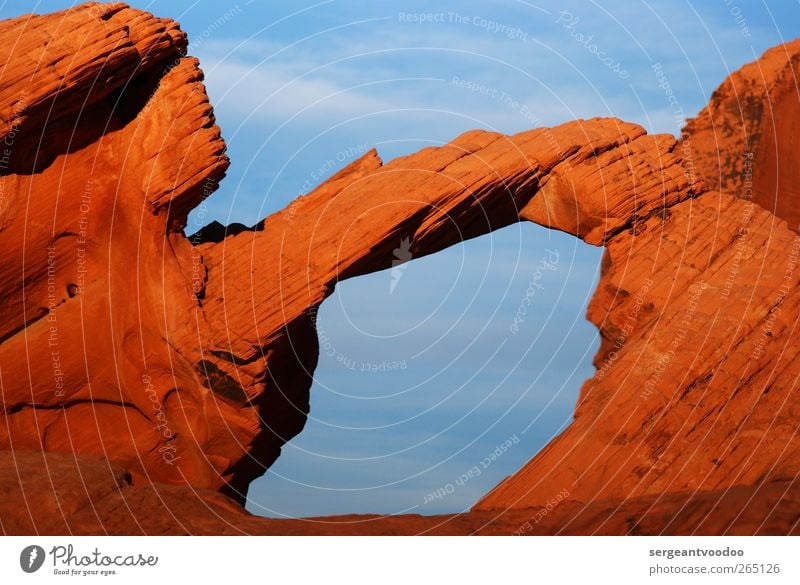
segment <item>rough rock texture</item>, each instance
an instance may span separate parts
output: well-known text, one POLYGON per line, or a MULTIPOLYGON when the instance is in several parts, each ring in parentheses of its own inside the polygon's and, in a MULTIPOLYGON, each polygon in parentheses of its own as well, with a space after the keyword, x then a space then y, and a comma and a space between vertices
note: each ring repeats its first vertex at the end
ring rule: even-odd
POLYGON ((691 167, 715 189, 733 196, 749 199, 787 221, 792 229, 800 230, 800 170, 796 164, 794 154, 800 150, 800 39, 769 49, 761 58, 733 73, 712 95, 709 104, 693 119, 688 121, 683 131, 683 145, 691 154, 691 167))
POLYGON ((200 435, 191 436, 193 420, 204 405, 192 364, 170 343, 171 331, 195 328, 192 310, 197 304, 190 286, 192 248, 181 232, 187 212, 212 191, 228 164, 196 60, 183 55, 187 40, 176 24, 118 4, 89 4, 48 16, 26 16, 2 23, 5 66, 0 73, 0 111, 5 122, 0 199, 0 298, 0 381, 5 424, 0 425, 0 447, 104 455, 129 469, 136 477, 213 485, 220 475, 202 452, 206 442, 200 435))
POLYGON ((588 505, 557 497, 541 507, 432 516, 410 515, 391 516, 361 515, 285 520, 266 519, 247 514, 239 505, 215 491, 159 484, 136 484, 122 468, 98 458, 65 454, 18 451, 0 453, 0 533, 56 535, 69 534, 152 535, 172 534, 221 535, 534 535, 556 534, 569 535, 593 534, 634 535, 683 534, 708 535, 731 534, 800 534, 797 512, 800 507, 800 495, 790 482, 773 482, 755 490, 748 487, 735 487, 724 491, 692 493, 680 492, 628 500, 601 500, 588 505))
POLYGON ((800 198, 794 153, 800 122, 800 40, 768 50, 763 57, 731 75, 714 93, 708 106, 686 126, 679 147, 687 177, 703 177, 714 191, 647 220, 629 237, 621 236, 608 243, 603 262, 603 276, 589 307, 588 317, 599 329, 604 343, 593 361, 598 372, 583 385, 573 424, 532 461, 476 504, 476 509, 518 507, 541 503, 564 488, 584 504, 607 497, 626 498, 688 490, 718 490, 739 485, 762 486, 774 481, 795 481, 800 471, 796 399, 798 395, 797 334, 800 241, 781 220, 761 208, 771 210, 795 227, 800 226, 800 198))
POLYGON ((781 220, 749 202, 712 192, 669 208, 663 216, 650 218, 633 234, 624 234, 607 244, 603 274, 589 308, 589 318, 599 327, 604 344, 595 358, 596 374, 583 385, 572 425, 533 460, 478 503, 476 509, 522 507, 540 504, 562 490, 585 504, 608 497, 626 498, 675 492, 717 490, 740 485, 759 486, 773 481, 794 481, 800 471, 798 385, 800 344, 795 330, 800 307, 800 238, 781 220))
POLYGON ((288 207, 251 228, 213 225, 187 239, 183 232, 187 212, 213 191, 228 165, 196 61, 183 55, 187 39, 174 23, 116 4, 89 4, 49 16, 27 16, 0 24, 8 40, 0 80, 0 118, 6 133, 0 176, 0 352, 1 426, 0 520, 5 533, 693 533, 785 533, 796 531, 800 512, 797 385, 800 344, 794 330, 797 319, 800 240, 784 221, 747 200, 720 193, 696 178, 673 136, 647 136, 641 127, 614 119, 592 119, 511 135, 470 131, 450 143, 383 164, 373 150, 288 207), (408 238, 415 258, 521 220, 532 221, 606 247, 602 276, 588 313, 603 337, 595 376, 584 384, 573 424, 525 467, 486 496, 470 514, 428 518, 347 518, 290 522, 252 518, 239 507, 249 484, 278 457, 282 445, 302 430, 309 408, 309 387, 318 356, 315 310, 341 280, 392 266, 399 243, 408 238), (26 509, 11 508, 22 495, 26 509))
POLYGON ((302 430, 309 407, 308 391, 318 355, 314 318, 317 306, 330 294, 339 280, 386 268, 396 259, 392 252, 405 238, 411 242, 409 253, 414 259, 525 218, 584 237, 588 241, 599 244, 644 222, 647 216, 663 214, 663 208, 694 196, 699 186, 688 181, 673 151, 675 140, 668 136, 649 137, 640 127, 617 120, 594 119, 508 136, 482 131, 467 132, 445 147, 426 149, 383 165, 374 150, 346 168, 324 185, 263 222, 254 231, 244 231, 216 243, 198 244, 207 272, 202 305, 217 344, 207 347, 208 368, 230 396, 259 408, 260 417, 242 421, 239 436, 248 437, 250 457, 242 460, 232 481, 240 492, 278 456, 280 445, 302 430))

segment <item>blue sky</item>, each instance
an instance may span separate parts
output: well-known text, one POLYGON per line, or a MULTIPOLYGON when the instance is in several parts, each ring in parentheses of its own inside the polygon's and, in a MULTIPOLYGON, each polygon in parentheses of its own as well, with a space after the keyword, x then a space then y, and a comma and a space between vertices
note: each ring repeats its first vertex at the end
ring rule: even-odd
MULTIPOLYGON (((613 116, 644 125, 650 132, 678 133, 682 115, 693 117, 728 73, 754 59, 771 46, 800 36, 800 7, 797 2, 687 1, 528 2, 519 0, 439 2, 233 2, 142 0, 130 4, 178 20, 191 39, 190 53, 199 57, 233 164, 219 191, 190 218, 189 232, 214 219, 251 224, 276 211, 374 145, 385 160, 449 140, 467 129, 482 128, 512 133, 582 117, 613 116), (659 62, 677 97, 677 111, 658 86, 653 66, 659 62)), ((385 272, 342 283, 320 310, 319 323, 323 349, 312 393, 312 414, 304 432, 289 444, 274 467, 251 488, 249 510, 268 516, 303 516, 355 512, 436 514, 466 509, 504 477, 519 468, 568 423, 581 382, 592 374, 591 359, 597 347, 597 332, 584 318, 586 305, 596 283, 601 251, 564 235, 524 223, 385 272), (541 271, 541 287, 532 298, 526 291, 541 262, 557 253, 558 261, 541 271), (528 294, 531 306, 515 333, 509 328, 528 294), (511 446, 484 467, 481 462, 508 440, 511 446)), ((0 2, 1 17, 56 10, 74 4, 65 1, 0 2)))

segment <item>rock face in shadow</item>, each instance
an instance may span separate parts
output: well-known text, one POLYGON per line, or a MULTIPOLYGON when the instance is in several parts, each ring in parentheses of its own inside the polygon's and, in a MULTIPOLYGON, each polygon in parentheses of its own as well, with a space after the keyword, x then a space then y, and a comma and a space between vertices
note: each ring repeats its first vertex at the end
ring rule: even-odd
POLYGON ((119 4, 88 4, 48 16, 25 16, 0 24, 6 38, 18 39, 1 50, 0 127, 7 145, 0 170, 0 296, 0 379, 4 424, 0 426, 0 486, 10 501, 22 496, 27 511, 0 508, 5 533, 434 533, 784 533, 795 531, 799 505, 796 379, 800 372, 797 335, 800 240, 783 220, 748 200, 715 190, 697 176, 672 135, 648 136, 641 127, 615 119, 581 120, 509 136, 479 130, 386 164, 372 150, 310 193, 253 227, 213 225, 187 239, 183 232, 188 212, 214 191, 228 164, 196 60, 185 56, 186 38, 174 23, 119 4), (595 376, 584 384, 572 425, 527 465, 481 500, 470 515, 348 520, 332 526, 312 521, 283 522, 254 518, 240 508, 249 484, 275 462, 283 444, 302 430, 310 407, 309 390, 318 355, 315 312, 339 281, 393 266, 396 247, 407 241, 410 260, 525 219, 606 247, 602 276, 587 315, 602 335, 595 376), (738 516, 729 509, 751 499, 759 502, 738 516))

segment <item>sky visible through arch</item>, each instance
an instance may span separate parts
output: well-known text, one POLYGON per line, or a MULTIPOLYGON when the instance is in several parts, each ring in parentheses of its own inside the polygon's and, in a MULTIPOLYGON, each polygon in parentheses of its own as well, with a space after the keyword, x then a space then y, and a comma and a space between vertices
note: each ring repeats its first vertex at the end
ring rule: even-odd
MULTIPOLYGON (((351 2, 132 0, 129 4, 179 21, 191 40, 189 52, 199 58, 233 165, 219 191, 191 215, 188 233, 213 220, 251 224, 281 208, 375 145, 384 160, 446 142, 472 127, 511 133, 579 118, 610 116, 641 124, 650 132, 678 133, 684 118, 696 114, 727 74, 761 55, 766 48, 800 36, 797 2, 717 1, 495 2, 351 2)), ((321 357, 312 394, 312 414, 304 432, 291 442, 266 476, 251 486, 249 510, 268 516, 304 516, 343 513, 436 513, 461 511, 528 460, 569 421, 580 383, 592 373, 591 358, 597 347, 597 332, 584 318, 586 304, 595 285, 601 251, 568 236, 523 223, 390 270, 343 283, 319 310, 321 357)), ((1 18, 66 8, 74 1, 0 1, 1 18)))

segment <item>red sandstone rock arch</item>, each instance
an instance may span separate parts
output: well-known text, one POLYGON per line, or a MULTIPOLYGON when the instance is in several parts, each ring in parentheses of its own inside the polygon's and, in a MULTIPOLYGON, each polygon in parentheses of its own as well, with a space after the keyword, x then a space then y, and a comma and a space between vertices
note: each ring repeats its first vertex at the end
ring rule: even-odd
POLYGON ((7 253, 0 261, 0 382, 5 424, 0 427, 0 448, 103 456, 131 471, 133 479, 221 490, 242 499, 248 484, 278 456, 281 444, 302 429, 317 348, 310 312, 330 293, 335 281, 391 266, 397 236, 411 233, 411 253, 417 257, 520 220, 529 220, 606 247, 603 275, 588 312, 605 341, 594 361, 599 373, 585 383, 573 424, 515 476, 503 483, 475 507, 479 510, 537 507, 565 489, 574 502, 591 502, 794 481, 799 471, 796 394, 800 346, 795 339, 799 241, 782 220, 747 201, 713 191, 692 174, 672 136, 647 136, 641 127, 614 119, 583 120, 509 136, 472 130, 448 144, 383 164, 373 150, 321 186, 255 226, 221 238, 213 233, 191 241, 182 233, 187 212, 213 191, 228 164, 195 60, 182 56, 187 41, 175 24, 120 5, 86 5, 54 17, 23 17, 2 24, 6 32, 21 37, 24 49, 0 54, 7 65, 0 86, 0 127, 11 144, 1 173, 0 244, 7 253), (63 25, 82 32, 80 46, 73 37, 55 34, 63 25), (28 54, 44 65, 30 76, 28 54), (361 218, 344 231, 336 218, 361 218), (76 56, 70 66, 58 65, 64 53, 76 56))

